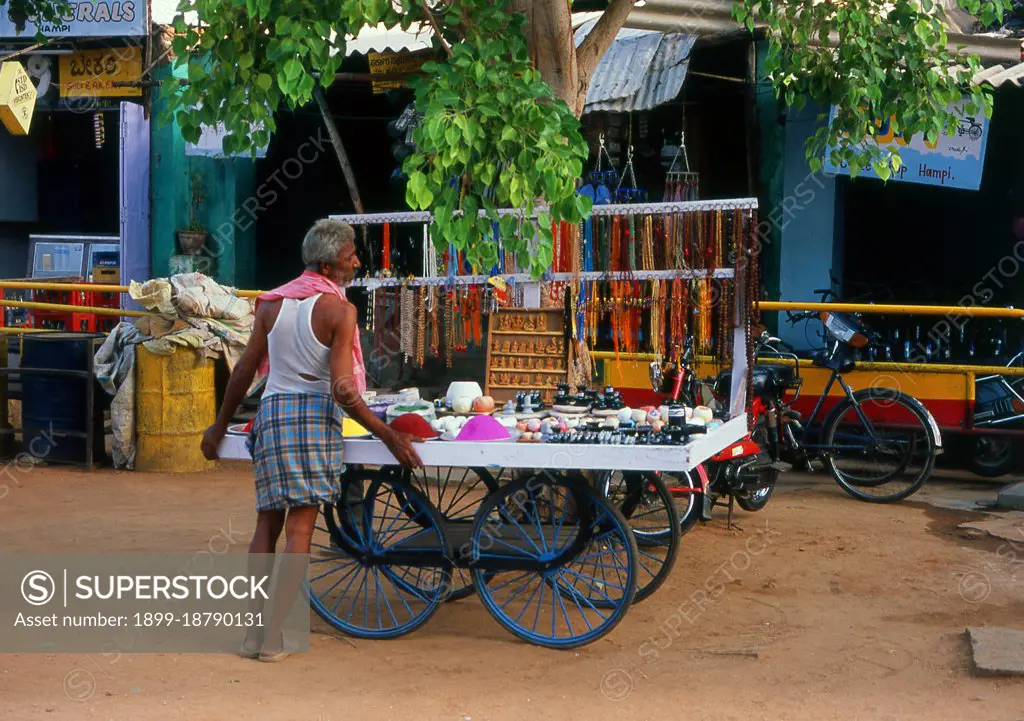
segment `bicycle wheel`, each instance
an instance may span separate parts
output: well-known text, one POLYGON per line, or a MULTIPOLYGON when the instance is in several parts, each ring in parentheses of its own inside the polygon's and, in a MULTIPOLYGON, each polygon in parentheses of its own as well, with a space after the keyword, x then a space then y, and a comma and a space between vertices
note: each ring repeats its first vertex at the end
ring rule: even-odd
MULTIPOLYGON (((451 541, 456 553, 468 537, 479 504, 487 494, 498 489, 502 471, 497 479, 486 469, 451 468, 430 467, 403 471, 403 481, 420 491, 437 510, 445 522, 446 533, 451 536, 451 541)), ((455 601, 474 594, 471 573, 468 568, 454 567, 446 601, 455 601)), ((426 517, 422 517, 420 521, 426 521, 426 517)))
POLYGON ((481 505, 473 529, 473 578, 479 597, 489 612, 506 629, 527 642, 551 648, 574 648, 602 638, 620 622, 634 600, 637 582, 637 548, 634 534, 618 509, 582 480, 553 474, 539 474, 529 479, 515 482, 488 496, 481 505), (602 599, 601 605, 591 602, 596 595, 602 599))
POLYGON ((597 489, 622 512, 634 534, 639 552, 637 557, 638 575, 638 585, 634 603, 644 600, 662 585, 671 571, 676 559, 681 535, 679 519, 674 500, 661 477, 649 472, 627 472, 617 470, 600 472, 597 481, 597 489))
POLYGON ((698 473, 704 470, 699 466, 692 471, 684 471, 680 473, 670 472, 663 473, 663 478, 669 493, 673 498, 679 520, 680 535, 685 535, 700 520, 704 499, 702 486, 698 478, 698 473))
POLYGON ((822 433, 825 466, 843 490, 859 500, 882 503, 902 500, 917 491, 929 477, 934 467, 938 437, 923 406, 915 399, 895 389, 883 388, 868 388, 855 392, 853 400, 845 399, 836 406, 825 421, 822 433))

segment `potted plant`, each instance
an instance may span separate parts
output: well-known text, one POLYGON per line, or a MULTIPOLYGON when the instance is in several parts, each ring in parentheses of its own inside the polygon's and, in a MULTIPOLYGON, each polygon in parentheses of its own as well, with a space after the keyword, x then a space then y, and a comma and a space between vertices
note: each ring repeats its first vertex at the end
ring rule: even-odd
POLYGON ((178 242, 183 254, 190 255, 199 255, 206 243, 208 232, 199 220, 198 213, 200 206, 205 202, 205 195, 201 176, 194 171, 190 176, 190 219, 187 229, 177 231, 178 242))

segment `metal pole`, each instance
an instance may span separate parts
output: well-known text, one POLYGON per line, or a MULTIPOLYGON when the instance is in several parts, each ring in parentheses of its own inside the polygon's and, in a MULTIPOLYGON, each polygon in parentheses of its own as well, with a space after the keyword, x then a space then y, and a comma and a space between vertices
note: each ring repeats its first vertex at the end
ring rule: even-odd
POLYGON ((840 303, 761 301, 756 308, 761 312, 794 310, 816 310, 834 312, 855 312, 871 314, 898 314, 935 315, 959 317, 987 317, 1024 318, 1024 310, 1012 308, 948 306, 932 306, 901 304, 876 304, 840 303))

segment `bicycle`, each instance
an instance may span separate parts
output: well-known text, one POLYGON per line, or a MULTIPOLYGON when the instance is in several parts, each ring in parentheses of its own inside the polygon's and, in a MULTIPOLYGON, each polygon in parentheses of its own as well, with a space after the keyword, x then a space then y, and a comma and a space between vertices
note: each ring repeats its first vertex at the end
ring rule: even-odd
MULTIPOLYGON (((780 374, 773 381, 796 389, 796 396, 790 401, 768 409, 769 444, 776 459, 783 451, 803 459, 811 471, 819 460, 843 490, 859 500, 883 503, 905 499, 917 491, 931 475, 937 455, 942 452, 941 434, 933 416, 919 400, 897 388, 871 387, 854 391, 843 376, 854 368, 859 351, 878 341, 878 336, 867 329, 858 316, 827 311, 788 314, 792 323, 814 316, 820 317, 827 335, 826 348, 811 355, 811 364, 830 370, 831 374, 807 420, 788 407, 798 396, 802 383, 799 377, 800 358, 778 338, 764 337, 763 346, 774 358, 792 363, 792 368, 776 366, 776 371, 760 371, 766 374, 780 374), (844 395, 825 415, 820 424, 816 423, 832 388, 838 382, 844 395)), ((756 373, 767 365, 757 366, 756 373)))

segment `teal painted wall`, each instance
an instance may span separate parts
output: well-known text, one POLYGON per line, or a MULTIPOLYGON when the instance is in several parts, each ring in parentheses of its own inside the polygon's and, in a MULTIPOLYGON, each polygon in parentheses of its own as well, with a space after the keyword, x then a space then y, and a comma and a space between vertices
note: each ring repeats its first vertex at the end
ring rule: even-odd
MULTIPOLYGON (((154 109, 152 121, 151 182, 152 211, 151 218, 151 260, 153 277, 169 276, 171 256, 179 253, 175 231, 187 228, 190 217, 191 191, 191 174, 200 176, 204 201, 198 210, 197 217, 210 234, 206 254, 213 257, 213 277, 220 283, 241 288, 253 288, 255 280, 255 221, 242 206, 244 202, 255 195, 254 161, 247 159, 221 159, 185 155, 185 142, 176 123, 162 123, 159 116, 166 104, 154 92, 154 109)), ((163 66, 155 74, 160 81, 171 72, 170 66, 163 66)))
MULTIPOLYGON (((759 200, 760 204, 759 219, 765 222, 771 215, 771 211, 781 205, 783 194, 786 143, 783 106, 764 70, 768 44, 762 40, 757 46, 756 106, 760 132, 759 200)), ((777 223, 760 224, 759 240, 761 247, 760 257, 762 281, 766 299, 776 300, 779 296, 781 241, 781 229, 777 223)), ((776 328, 776 314, 765 314, 764 320, 775 332, 776 328)))

